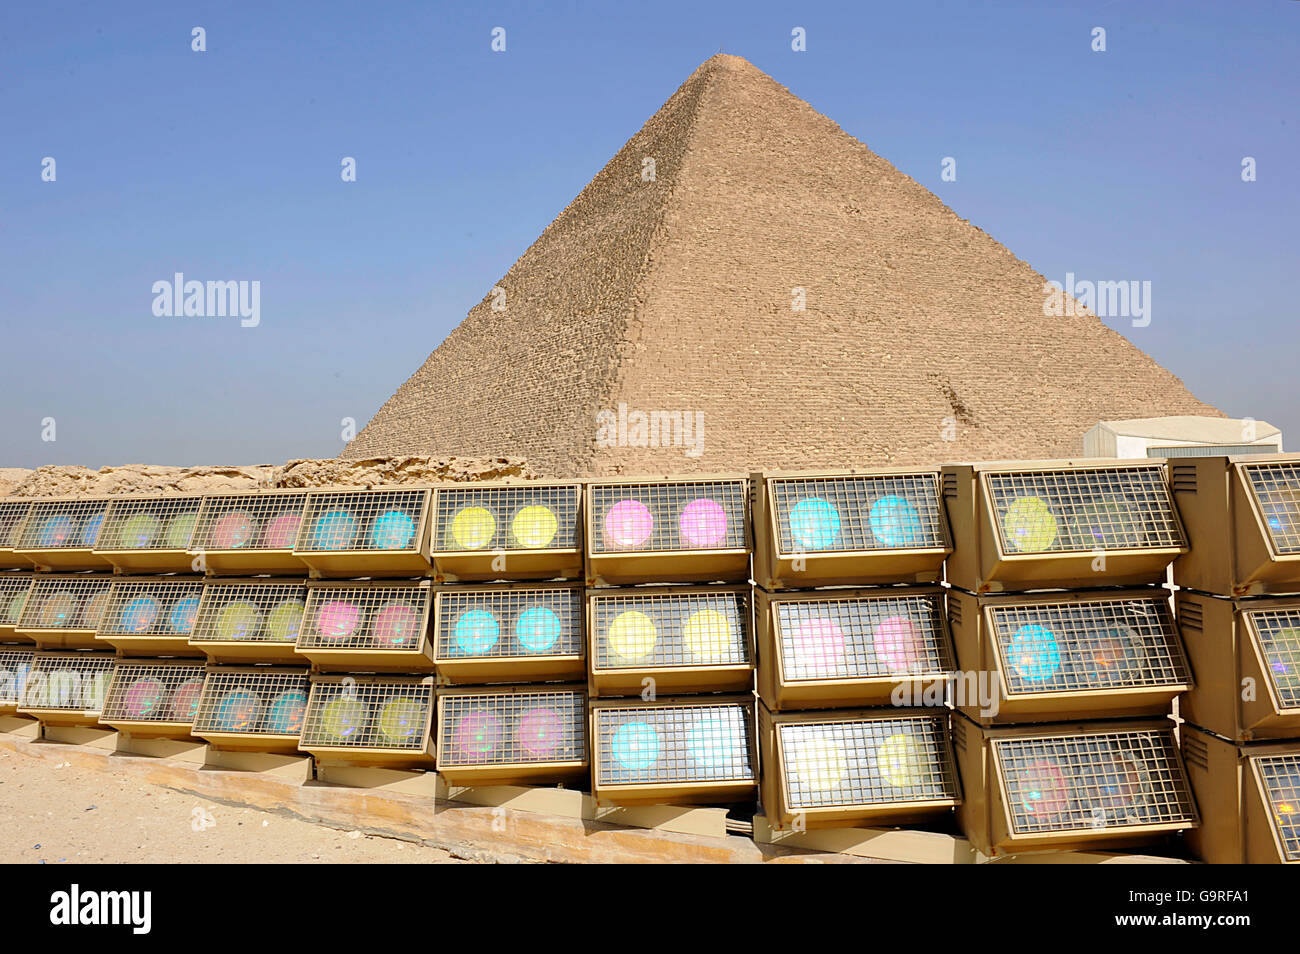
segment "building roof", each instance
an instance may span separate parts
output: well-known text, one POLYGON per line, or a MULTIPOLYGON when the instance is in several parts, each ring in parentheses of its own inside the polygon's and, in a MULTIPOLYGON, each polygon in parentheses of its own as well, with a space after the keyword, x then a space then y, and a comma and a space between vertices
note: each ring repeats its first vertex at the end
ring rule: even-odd
MULTIPOLYGON (((1185 415, 1134 419, 1102 421, 1098 423, 1117 434, 1135 437, 1170 440, 1193 443, 1218 444, 1237 444, 1249 442, 1246 437, 1246 425, 1244 419, 1234 418, 1185 415)), ((1263 421, 1255 421, 1253 427, 1255 442, 1281 434, 1280 429, 1263 421)))

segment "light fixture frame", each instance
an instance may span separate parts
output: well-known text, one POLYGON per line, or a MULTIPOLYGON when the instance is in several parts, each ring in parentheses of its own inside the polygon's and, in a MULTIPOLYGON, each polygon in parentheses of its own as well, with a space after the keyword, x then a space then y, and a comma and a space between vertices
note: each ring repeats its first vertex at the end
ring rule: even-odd
POLYGON ((205 654, 190 643, 190 634, 140 634, 116 633, 109 631, 106 625, 111 612, 130 589, 156 587, 140 595, 172 589, 179 591, 187 587, 194 590, 201 603, 204 586, 202 577, 153 576, 147 577, 114 578, 110 586, 108 601, 96 632, 97 641, 116 650, 122 656, 170 656, 203 658, 205 654))
MULTIPOLYGON (((196 526, 204 495, 200 494, 136 494, 113 497, 108 505, 94 551, 96 555, 109 562, 117 573, 149 574, 193 572, 193 556, 190 548, 194 527, 190 527, 190 533, 183 547, 162 546, 133 548, 121 546, 111 538, 119 521, 141 515, 154 515, 154 508, 172 509, 177 501, 193 501, 196 526)), ((183 508, 169 515, 170 520, 189 512, 189 508, 183 508)), ((160 524, 159 534, 164 532, 160 524)))
POLYGON ((388 673, 421 673, 434 671, 434 651, 430 628, 432 618, 433 588, 432 581, 382 580, 350 581, 312 580, 306 584, 305 610, 295 646, 297 655, 309 660, 314 670, 325 672, 388 673), (309 645, 305 637, 309 618, 316 607, 313 597, 326 593, 338 593, 341 600, 347 592, 363 594, 376 590, 396 590, 409 591, 418 598, 419 638, 414 648, 407 650, 381 648, 377 645, 367 648, 336 648, 323 645, 309 645))
POLYGON ((111 496, 94 495, 33 498, 30 509, 15 537, 12 551, 16 558, 24 559, 40 570, 49 572, 88 571, 105 571, 112 568, 111 562, 103 555, 95 551, 94 544, 68 547, 45 547, 37 545, 38 540, 28 544, 24 540, 41 519, 60 515, 58 510, 89 504, 104 504, 99 531, 107 521, 107 509, 115 498, 111 496))
POLYGON ((0 501, 0 570, 9 569, 32 570, 35 565, 31 559, 16 552, 14 548, 14 542, 23 531, 26 520, 31 511, 34 498, 22 497, 2 497, 0 501))
MULTIPOLYGON (((210 576, 232 576, 275 575, 306 576, 309 571, 308 565, 294 553, 293 547, 275 549, 262 547, 228 548, 212 548, 203 546, 201 536, 210 529, 216 515, 239 507, 241 501, 249 501, 249 506, 256 507, 258 502, 280 499, 287 502, 284 513, 292 512, 295 497, 300 529, 305 518, 309 492, 308 488, 276 488, 270 489, 209 492, 203 499, 190 552, 195 558, 201 571, 210 576)), ((295 530, 294 543, 298 539, 295 530)))
MULTIPOLYGON (((304 720, 304 730, 298 747, 319 760, 359 766, 401 769, 432 769, 436 758, 436 738, 433 731, 436 703, 434 676, 316 674, 310 676, 310 688, 304 720), (348 679, 353 679, 357 686, 374 685, 397 687, 396 691, 417 692, 427 697, 421 734, 421 748, 341 746, 310 742, 306 737, 314 706, 319 705, 324 694, 318 687, 344 685, 348 679)), ((331 696, 331 701, 342 696, 331 696)))
MULTIPOLYGON (((105 697, 105 710, 119 680, 141 678, 146 671, 163 669, 188 670, 194 680, 202 680, 205 675, 205 664, 200 660, 152 658, 119 658, 114 668, 105 697)), ((173 719, 165 720, 146 720, 122 718, 105 718, 101 711, 99 721, 101 725, 111 727, 126 735, 139 738, 164 738, 184 741, 192 739, 193 719, 187 722, 173 719)))
MULTIPOLYGON (((101 709, 73 709, 21 703, 16 710, 18 714, 37 719, 44 725, 78 727, 98 727, 101 709)), ((94 660, 108 673, 110 681, 118 658, 111 652, 67 650, 37 651, 33 654, 32 669, 29 673, 25 694, 30 691, 33 673, 45 671, 45 666, 58 659, 76 659, 82 661, 94 660)), ((105 699, 109 687, 105 684, 105 699)))
MULTIPOLYGON (((60 573, 56 574, 38 574, 34 577, 23 611, 15 628, 15 635, 19 638, 33 643, 40 649, 52 651, 58 650, 95 649, 111 650, 112 646, 98 636, 99 619, 93 626, 79 625, 64 628, 41 626, 35 617, 42 598, 54 594, 44 592, 61 584, 89 584, 102 590, 107 610, 111 586, 115 578, 106 574, 88 573, 74 574, 60 573)), ((97 593, 92 599, 98 599, 101 594, 97 593)), ((80 615, 81 609, 80 602, 77 609, 80 615)))
POLYGON ((31 588, 34 581, 34 573, 18 570, 0 571, 0 584, 8 584, 0 587, 0 641, 30 643, 30 639, 24 635, 18 635, 16 628, 18 619, 7 621, 8 603, 15 599, 19 593, 26 589, 25 601, 30 598, 31 588))
POLYGON ((310 578, 338 579, 357 578, 412 578, 432 575, 433 567, 429 557, 432 487, 398 484, 389 486, 312 488, 308 491, 298 535, 292 554, 308 567, 310 578), (321 501, 325 498, 344 496, 366 497, 366 495, 420 494, 419 515, 411 546, 400 550, 366 549, 319 550, 309 547, 312 518, 318 514, 321 501))
MULTIPOLYGON (((199 729, 197 714, 191 735, 207 742, 215 749, 233 751, 246 751, 277 754, 295 754, 300 752, 299 745, 301 732, 293 735, 277 733, 239 732, 210 729, 199 729)), ((301 690, 309 697, 309 673, 305 667, 274 666, 217 666, 209 664, 205 669, 205 682, 199 705, 199 713, 203 712, 210 692, 215 692, 215 683, 221 676, 229 674, 267 679, 283 676, 301 677, 301 690)), ((306 712, 304 707, 304 725, 306 712)))
POLYGON ((201 651, 212 664, 247 664, 268 663, 284 665, 307 665, 307 659, 296 651, 296 638, 292 641, 206 639, 198 636, 205 614, 211 612, 210 605, 227 596, 226 589, 237 587, 263 587, 283 591, 280 600, 296 597, 306 604, 306 580, 295 578, 208 578, 205 583, 194 632, 190 638, 190 647, 201 651))

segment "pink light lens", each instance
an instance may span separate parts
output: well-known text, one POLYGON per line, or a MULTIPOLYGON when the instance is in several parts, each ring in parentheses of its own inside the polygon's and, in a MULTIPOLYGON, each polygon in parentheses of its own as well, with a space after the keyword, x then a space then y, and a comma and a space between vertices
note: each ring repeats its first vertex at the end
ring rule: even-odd
POLYGON ((682 541, 689 547, 709 547, 716 546, 725 538, 727 530, 727 515, 723 507, 712 499, 701 498, 691 501, 683 510, 679 519, 679 530, 682 541))
POLYGON ((604 538, 611 547, 625 549, 640 547, 648 541, 653 530, 654 522, 651 512, 645 505, 635 500, 623 500, 613 505, 606 513, 604 523, 604 538))

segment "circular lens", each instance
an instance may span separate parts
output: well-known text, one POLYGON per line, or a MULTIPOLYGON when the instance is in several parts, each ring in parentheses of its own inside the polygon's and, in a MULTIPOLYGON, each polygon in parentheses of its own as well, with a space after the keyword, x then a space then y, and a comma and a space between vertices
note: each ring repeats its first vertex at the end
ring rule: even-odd
POLYGON ((229 641, 252 639, 259 635, 262 629, 263 620, 261 612, 255 604, 247 601, 234 601, 222 608, 218 615, 215 627, 218 639, 229 641))
POLYGON ((464 655, 479 655, 489 652, 498 641, 500 634, 500 626, 496 617, 490 611, 474 609, 462 613, 457 619, 454 626, 454 635, 459 652, 464 655))
POLYGON ((1016 674, 1030 682, 1043 682, 1052 678, 1060 668, 1061 659, 1059 645, 1053 632, 1039 624, 1027 624, 1018 628, 1011 639, 1008 651, 1010 665, 1016 674))
POLYGON ((735 721, 718 715, 697 720, 686 732, 687 755, 698 765, 715 772, 739 762, 738 727, 735 721))
POLYGON ((357 699, 340 697, 329 702, 322 711, 321 722, 322 729, 327 736, 340 740, 350 739, 364 728, 368 713, 367 707, 357 699))
POLYGON ((501 723, 494 715, 481 712, 470 712, 463 717, 457 727, 455 735, 455 743, 463 758, 470 762, 483 762, 491 754, 501 739, 501 723))
POLYGON ((196 621, 200 601, 200 597, 186 597, 175 602, 169 613, 169 625, 172 631, 179 634, 188 634, 192 632, 196 621))
POLYGON ((317 615, 317 633, 324 640, 339 641, 351 638, 356 632, 361 616, 360 609, 355 604, 343 601, 332 601, 320 605, 317 615))
POLYGON ((679 518, 679 534, 686 547, 693 548, 715 547, 723 541, 727 532, 727 514, 723 507, 712 499, 702 498, 691 501, 686 505, 679 518))
POLYGON ((531 549, 545 548, 552 542, 558 530, 558 521, 555 514, 549 508, 538 505, 530 505, 522 508, 514 515, 511 526, 512 535, 521 546, 531 549))
POLYGON ((1004 535, 1010 548, 1022 552, 1041 552, 1051 548, 1058 535, 1058 523, 1048 504, 1039 497, 1023 496, 1013 500, 1005 515, 1003 522, 1004 535))
POLYGON ((798 678, 821 677, 834 675, 843 667, 846 647, 845 635, 835 621, 827 618, 815 618, 798 622, 793 631, 791 644, 793 668, 792 676, 798 678))
POLYGON ((204 682, 200 679, 188 681, 177 688, 173 694, 170 706, 171 715, 174 720, 179 722, 192 723, 196 716, 204 682))
POLYGON ((197 520, 197 512, 176 515, 167 524, 164 537, 166 547, 173 549, 188 549, 197 520))
POLYGON ((393 648, 402 648, 415 645, 419 635, 419 614, 413 606, 405 603, 393 603, 381 607, 376 613, 372 629, 376 642, 393 648))
POLYGON ((76 598, 72 593, 60 591, 53 594, 46 598, 37 614, 39 627, 43 629, 57 629, 69 626, 75 617, 77 606, 76 598))
POLYGON ((1069 525, 1073 545, 1096 549, 1136 547, 1145 542, 1145 521, 1141 513, 1127 502, 1119 498, 1108 497, 1100 501, 1085 503, 1076 508, 1069 525))
POLYGON ((840 785, 846 773, 846 759, 843 749, 832 740, 816 736, 801 740, 794 748, 792 763, 793 774, 802 787, 816 791, 829 791, 840 785))
POLYGON ((219 702, 214 717, 214 721, 219 729, 230 731, 247 731, 256 724, 261 708, 261 698, 254 692, 244 689, 239 689, 226 693, 219 702))
POLYGON ((347 549, 356 537, 356 522, 352 515, 344 510, 335 509, 324 513, 317 517, 313 523, 310 534, 311 549, 319 551, 331 551, 347 549))
POLYGON ((301 515, 297 513, 282 513, 271 518, 264 529, 261 545, 266 549, 284 550, 293 548, 298 532, 301 521, 301 515))
POLYGON ((161 521, 155 516, 148 514, 138 514, 128 518, 122 524, 118 533, 118 545, 125 549, 148 547, 157 535, 161 526, 161 521))
POLYGON ((286 599, 273 607, 267 619, 267 635, 270 640, 285 642, 295 641, 298 637, 305 608, 303 601, 296 599, 286 599))
POLYGON ((657 640, 656 629, 650 617, 640 611, 627 611, 618 615, 610 624, 607 631, 607 641, 610 651, 620 658, 631 661, 642 659, 653 649, 657 640))
POLYGON ((380 735, 387 741, 400 744, 413 737, 422 729, 424 718, 424 709, 417 701, 408 697, 399 696, 390 698, 383 706, 378 721, 380 735))
POLYGON ((727 615, 719 611, 710 609, 699 611, 691 615, 683 626, 682 635, 684 645, 694 658, 701 661, 718 661, 727 657, 733 645, 733 635, 731 622, 727 615))
POLYGON ((122 706, 130 719, 151 719, 161 709, 165 694, 165 688, 162 683, 150 678, 141 678, 132 683, 128 688, 122 706))
POLYGON ((1038 760, 1026 766, 1018 775, 1020 806, 1023 811, 1041 821, 1065 813, 1068 807, 1068 787, 1065 777, 1057 764, 1049 760, 1038 760))
POLYGON ((554 757, 564 739, 564 723, 558 712, 549 708, 536 708, 523 715, 518 724, 516 735, 520 746, 524 752, 536 759, 554 757))
POLYGON ((467 507, 459 511, 452 520, 451 530, 454 541, 459 548, 469 550, 481 549, 489 543, 495 534, 495 519, 489 511, 481 507, 467 507))
POLYGON ((158 616, 160 609, 159 601, 151 597, 146 596, 133 599, 126 603, 121 614, 121 630, 128 633, 144 633, 152 627, 158 616))
POLYGON ((413 519, 405 512, 398 510, 390 510, 377 517, 370 529, 368 536, 368 543, 371 548, 383 550, 400 550, 409 547, 415 535, 416 525, 413 519))
POLYGON ((903 616, 892 616, 884 619, 875 628, 872 638, 874 651, 878 659, 893 673, 915 672, 923 670, 927 653, 922 635, 911 618, 903 616))
POLYGON ((235 510, 223 514, 216 522, 212 530, 211 545, 213 549, 237 549, 249 546, 254 539, 256 526, 253 516, 245 511, 235 510))
POLYGON ((792 536, 797 545, 803 550, 823 550, 833 546, 840 532, 841 522, 838 512, 834 506, 822 498, 812 497, 800 500, 789 512, 789 523, 792 536))
POLYGON ((608 546, 617 549, 630 549, 640 547, 646 544, 653 532, 654 520, 650 510, 639 501, 628 499, 614 504, 605 514, 603 536, 608 546))
POLYGON ((74 522, 70 517, 58 515, 46 518, 37 535, 37 548, 57 548, 67 546, 72 539, 75 526, 74 522))
POLYGON ((560 638, 562 625, 558 615, 549 609, 541 607, 533 607, 522 612, 516 620, 514 629, 515 637, 525 651, 532 653, 541 653, 549 651, 560 638))
POLYGON ((884 548, 901 548, 913 546, 924 539, 924 530, 919 513, 908 499, 898 496, 885 496, 872 503, 869 513, 869 524, 872 534, 884 548))
POLYGON ((875 754, 876 766, 881 777, 890 784, 900 788, 914 784, 924 777, 925 769, 920 750, 912 737, 904 732, 888 736, 878 747, 875 754))
POLYGON ((631 722, 618 727, 611 739, 611 754, 616 761, 627 770, 643 770, 657 761, 659 756, 659 737, 654 728, 644 722, 631 722))
POLYGON ((272 702, 267 719, 267 730, 273 734, 288 735, 296 735, 301 733, 307 700, 305 692, 298 690, 291 690, 280 693, 272 702))

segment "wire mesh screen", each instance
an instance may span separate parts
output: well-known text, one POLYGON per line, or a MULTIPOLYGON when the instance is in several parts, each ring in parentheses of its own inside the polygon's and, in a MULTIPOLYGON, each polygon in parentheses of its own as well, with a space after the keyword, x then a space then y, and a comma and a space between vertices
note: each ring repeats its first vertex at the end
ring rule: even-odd
POLYGON ((1277 553, 1287 555, 1300 553, 1300 464, 1293 463, 1261 464, 1245 464, 1243 470, 1277 553))
POLYGON ((714 593, 622 595, 591 595, 592 619, 596 637, 594 666, 603 669, 738 665, 750 663, 747 598, 742 592, 729 591, 714 593))
POLYGON ((1186 685, 1189 677, 1171 611, 1165 600, 1153 597, 1070 603, 1040 603, 993 606, 990 611, 996 642, 1003 662, 1002 677, 1008 694, 1186 685))
POLYGON ((204 588, 191 638, 191 642, 249 642, 294 643, 299 635, 305 608, 306 588, 302 583, 207 583, 204 588))
POLYGON ((577 549, 580 485, 553 485, 539 484, 522 486, 440 489, 435 490, 436 525, 433 548, 443 551, 577 549))
POLYGON ((0 548, 9 548, 13 546, 21 531, 24 520, 32 506, 32 501, 25 499, 12 499, 8 500, 0 500, 0 548))
POLYGON ((1178 524, 1161 465, 1152 466, 986 474, 997 525, 1004 553, 1042 553, 1184 547, 1186 542, 1178 524))
POLYGON ((19 621, 34 579, 30 574, 19 572, 17 573, 0 573, 0 625, 15 625, 19 621))
POLYGON ((363 551, 417 551, 420 545, 419 532, 428 496, 427 490, 389 490, 385 491, 351 491, 308 494, 295 547, 300 552, 363 551))
POLYGON ((0 705, 15 706, 23 699, 29 674, 32 668, 34 652, 30 650, 5 648, 0 650, 0 705))
POLYGON ((592 485, 590 489, 593 553, 623 553, 631 551, 665 551, 745 548, 747 544, 745 522, 746 480, 692 481, 592 485))
POLYGON ((811 478, 775 478, 770 480, 779 549, 782 554, 932 548, 946 546, 941 524, 938 475, 933 473, 811 478))
POLYGON ((193 548, 200 550, 292 550, 299 533, 308 494, 304 491, 296 493, 263 493, 210 495, 204 498, 193 536, 193 548))
POLYGON ((197 713, 205 676, 203 664, 167 665, 149 661, 119 660, 108 687, 101 715, 101 720, 192 724, 197 713))
POLYGON ((194 720, 194 731, 285 736, 298 736, 302 731, 309 690, 308 676, 305 671, 282 671, 270 670, 259 672, 220 670, 208 670, 194 720))
POLYGON ((1272 815, 1285 860, 1292 862, 1300 861, 1300 754, 1279 754, 1268 756, 1257 756, 1256 761, 1264 788, 1269 810, 1272 815))
POLYGON ((37 653, 33 657, 32 667, 28 675, 24 696, 23 707, 95 712, 102 710, 106 693, 116 662, 115 656, 98 653, 37 653))
POLYGON ((359 749, 403 749, 421 752, 426 746, 426 731, 434 698, 432 682, 419 683, 371 677, 350 677, 343 680, 313 681, 300 744, 304 747, 321 747, 359 749))
POLYGON ((188 550, 197 521, 202 497, 177 495, 165 497, 128 497, 114 498, 110 504, 96 546, 99 550, 188 550))
POLYGON ((779 647, 783 678, 787 681, 887 678, 947 672, 953 668, 951 646, 942 620, 943 600, 941 593, 909 596, 850 598, 828 597, 804 601, 780 601, 775 604, 779 647))
POLYGON ((753 780, 755 776, 751 752, 752 714, 748 707, 738 704, 602 708, 595 710, 600 783, 607 785, 646 783, 673 783, 753 780))
POLYGON ((446 591, 438 595, 437 655, 441 659, 531 657, 580 655, 583 647, 581 592, 572 586, 547 588, 480 591, 468 590, 446 591))
POLYGON ((97 630, 108 603, 112 577, 98 575, 81 577, 35 578, 19 619, 18 628, 24 630, 97 630))
POLYGON ((1300 604, 1293 608, 1247 611, 1246 615, 1258 636, 1259 646, 1278 697, 1282 709, 1300 708, 1300 604))
POLYGON ((1129 826, 1194 822, 1196 817, 1170 730, 1131 730, 1075 736, 994 740, 992 744, 1004 778, 1013 831, 1022 834, 1078 830, 1101 831, 1129 826))
POLYGON ((92 498, 79 500, 38 500, 34 501, 15 543, 15 548, 26 550, 51 549, 89 549, 94 547, 104 521, 109 500, 92 498))
POLYGON ((417 651, 421 648, 431 595, 429 588, 416 585, 393 584, 381 586, 316 586, 308 588, 306 605, 298 644, 299 648, 410 650, 417 651))
POLYGON ((159 636, 189 637, 195 628, 204 584, 196 581, 159 580, 155 581, 118 581, 111 585, 106 608, 100 620, 98 635, 159 636))
POLYGON ((945 732, 946 717, 937 715, 890 719, 829 721, 778 726, 783 760, 783 770, 791 810, 852 805, 880 805, 905 802, 950 802, 958 799, 959 787, 945 732))
POLYGON ((577 762, 586 760, 586 696, 582 690, 558 690, 541 692, 443 695, 440 708, 438 767, 577 762))

